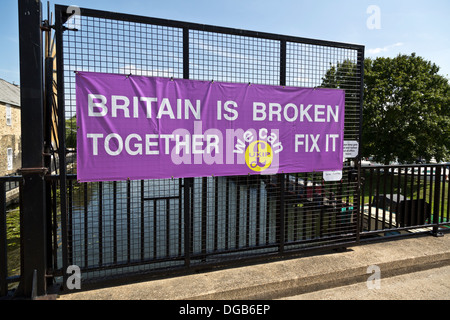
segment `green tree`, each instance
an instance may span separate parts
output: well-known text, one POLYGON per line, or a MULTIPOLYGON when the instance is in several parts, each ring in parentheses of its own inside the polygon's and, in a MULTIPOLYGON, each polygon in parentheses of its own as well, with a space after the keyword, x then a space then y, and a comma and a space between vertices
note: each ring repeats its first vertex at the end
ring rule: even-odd
MULTIPOLYGON (((417 56, 413 53, 412 55, 399 55, 394 58, 365 59, 364 64, 364 96, 361 152, 362 156, 373 156, 377 162, 388 163, 396 160, 406 163, 413 163, 420 157, 428 162, 434 157, 437 161, 447 161, 450 157, 450 87, 448 79, 438 74, 439 70, 438 66, 417 56)), ((349 85, 355 70, 354 62, 345 61, 335 67, 331 67, 323 79, 323 86, 346 89, 349 85)), ((350 98, 346 93, 346 99, 350 98)))
POLYGON ((66 148, 71 148, 76 149, 77 143, 77 131, 76 116, 74 116, 69 119, 66 119, 65 123, 66 131, 66 148))

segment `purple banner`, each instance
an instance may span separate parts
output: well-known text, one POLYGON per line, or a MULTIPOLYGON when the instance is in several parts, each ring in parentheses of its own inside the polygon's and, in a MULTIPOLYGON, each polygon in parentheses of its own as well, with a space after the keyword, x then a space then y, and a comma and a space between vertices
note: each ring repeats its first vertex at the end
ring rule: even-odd
POLYGON ((343 139, 345 94, 343 90, 318 88, 305 88, 176 79, 83 72, 77 72, 76 78, 77 155, 77 174, 80 181, 101 181, 191 177, 286 173, 341 170, 343 162, 343 139))

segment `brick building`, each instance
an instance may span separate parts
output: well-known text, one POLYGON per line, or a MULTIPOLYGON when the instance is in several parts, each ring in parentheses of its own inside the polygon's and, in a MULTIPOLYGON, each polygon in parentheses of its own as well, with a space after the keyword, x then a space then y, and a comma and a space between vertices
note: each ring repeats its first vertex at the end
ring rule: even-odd
POLYGON ((21 120, 20 97, 20 90, 19 86, 10 83, 0 78, 0 176, 10 175, 15 173, 21 166, 21 120))

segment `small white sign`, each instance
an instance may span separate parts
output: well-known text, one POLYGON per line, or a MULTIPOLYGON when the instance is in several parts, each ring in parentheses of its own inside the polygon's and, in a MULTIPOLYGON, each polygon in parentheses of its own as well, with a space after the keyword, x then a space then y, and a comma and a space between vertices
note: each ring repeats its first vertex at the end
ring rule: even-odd
POLYGON ((335 171, 324 171, 323 174, 323 178, 324 180, 329 182, 332 181, 340 181, 342 178, 342 170, 339 170, 335 171))
POLYGON ((344 158, 354 158, 358 156, 359 146, 359 142, 357 141, 350 141, 348 140, 344 142, 343 148, 344 158))

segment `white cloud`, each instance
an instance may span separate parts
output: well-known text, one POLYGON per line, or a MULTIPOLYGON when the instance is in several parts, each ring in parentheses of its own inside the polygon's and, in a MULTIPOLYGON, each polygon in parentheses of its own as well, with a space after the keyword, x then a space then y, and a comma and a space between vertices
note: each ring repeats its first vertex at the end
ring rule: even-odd
POLYGON ((391 45, 389 45, 379 48, 368 49, 367 52, 369 54, 373 55, 383 53, 385 53, 396 47, 399 47, 404 45, 404 43, 400 42, 396 43, 391 45))

